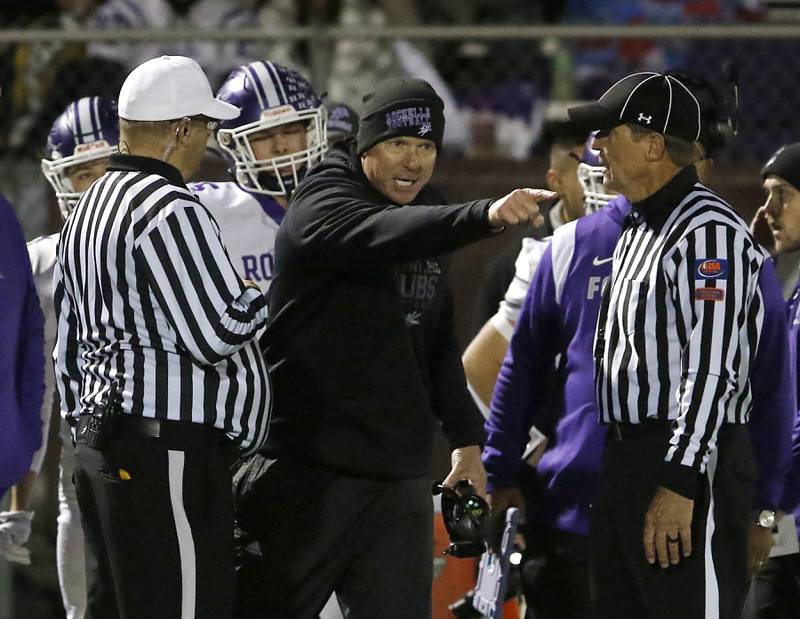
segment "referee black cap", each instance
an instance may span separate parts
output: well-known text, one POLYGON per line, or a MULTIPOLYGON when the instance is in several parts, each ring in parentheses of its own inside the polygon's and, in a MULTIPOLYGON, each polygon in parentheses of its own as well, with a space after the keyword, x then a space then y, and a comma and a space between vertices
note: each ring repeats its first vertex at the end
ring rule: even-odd
POLYGON ((700 104, 689 88, 675 76, 652 72, 641 72, 632 74, 616 82, 594 103, 569 108, 568 113, 573 123, 587 130, 608 131, 619 125, 631 123, 662 134, 695 142, 700 137, 702 126, 700 104))

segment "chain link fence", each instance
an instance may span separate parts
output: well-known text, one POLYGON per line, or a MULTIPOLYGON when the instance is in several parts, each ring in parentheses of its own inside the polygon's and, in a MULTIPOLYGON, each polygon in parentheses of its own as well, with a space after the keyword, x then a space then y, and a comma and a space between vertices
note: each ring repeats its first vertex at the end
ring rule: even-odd
POLYGON ((547 121, 562 114, 570 101, 597 97, 615 80, 632 71, 683 67, 714 82, 723 97, 729 99, 733 88, 722 78, 721 65, 728 60, 735 66, 742 93, 738 110, 740 133, 737 142, 721 156, 723 162, 757 168, 779 145, 800 138, 795 90, 800 66, 794 61, 800 50, 800 24, 763 24, 715 26, 542 26, 382 28, 380 13, 361 12, 341 27, 291 27, 269 30, 241 28, 224 30, 49 29, 0 31, 0 155, 5 172, 0 179, 0 190, 17 206, 28 234, 46 231, 58 223, 46 205, 52 200, 37 168, 51 123, 70 101, 87 94, 115 97, 127 72, 139 62, 162 53, 180 53, 198 58, 217 87, 231 68, 250 60, 266 58, 300 69, 330 101, 341 101, 358 108, 361 94, 378 78, 406 73, 429 79, 445 97, 448 123, 444 156, 474 160, 527 160, 543 152, 543 136, 547 121))

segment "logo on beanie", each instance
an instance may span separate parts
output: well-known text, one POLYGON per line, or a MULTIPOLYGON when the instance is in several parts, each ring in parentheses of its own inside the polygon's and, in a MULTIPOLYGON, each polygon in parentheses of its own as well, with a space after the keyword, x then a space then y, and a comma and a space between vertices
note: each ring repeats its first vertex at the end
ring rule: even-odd
POLYGON ((391 111, 386 113, 385 118, 387 128, 391 130, 395 130, 407 128, 419 127, 419 135, 423 135, 432 130, 431 117, 431 111, 429 107, 425 107, 415 106, 416 107, 403 108, 391 111))
POLYGON ((644 122, 648 125, 650 125, 652 121, 652 115, 646 115, 643 113, 639 113, 638 119, 636 119, 640 122, 644 122))

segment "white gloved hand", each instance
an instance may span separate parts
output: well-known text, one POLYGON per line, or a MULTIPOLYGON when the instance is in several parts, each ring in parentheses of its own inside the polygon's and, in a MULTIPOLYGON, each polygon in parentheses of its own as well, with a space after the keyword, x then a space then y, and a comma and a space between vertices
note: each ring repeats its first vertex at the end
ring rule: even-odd
POLYGON ((0 513, 0 552, 7 560, 26 565, 30 564, 30 552, 24 545, 30 537, 32 520, 34 516, 34 511, 6 511, 0 513))

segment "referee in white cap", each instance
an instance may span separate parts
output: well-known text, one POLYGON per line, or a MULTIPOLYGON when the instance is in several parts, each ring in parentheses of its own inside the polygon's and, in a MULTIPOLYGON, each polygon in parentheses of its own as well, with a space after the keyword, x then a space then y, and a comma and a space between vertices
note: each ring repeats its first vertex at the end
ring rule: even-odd
POLYGON ((76 487, 87 543, 88 617, 224 618, 231 616, 233 601, 233 515, 228 461, 240 450, 255 450, 262 444, 271 400, 265 365, 253 337, 267 319, 266 303, 257 286, 239 279, 223 245, 216 222, 187 188, 183 180, 194 172, 217 120, 236 118, 239 109, 214 98, 206 76, 195 61, 181 56, 165 56, 145 62, 128 75, 119 95, 120 155, 112 156, 107 173, 89 188, 67 221, 60 240, 54 278, 59 333, 54 354, 63 415, 75 426, 77 445, 76 487), (97 418, 111 400, 117 416, 97 418))

